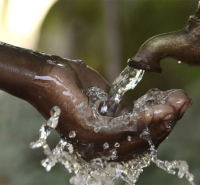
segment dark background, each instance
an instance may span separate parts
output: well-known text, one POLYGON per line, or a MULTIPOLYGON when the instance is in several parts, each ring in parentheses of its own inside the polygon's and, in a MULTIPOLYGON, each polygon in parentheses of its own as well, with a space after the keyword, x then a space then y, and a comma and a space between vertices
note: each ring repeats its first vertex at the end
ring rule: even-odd
MULTIPOLYGON (((144 41, 153 36, 162 33, 169 32, 181 29, 185 26, 189 16, 193 14, 197 8, 198 0, 192 0, 112 0, 64 0, 56 2, 48 13, 40 29, 40 36, 36 50, 42 51, 47 53, 59 55, 66 58, 83 59, 88 65, 96 70, 106 79, 111 83, 127 64, 127 59, 133 56, 144 41)), ((73 175, 69 173, 58 163, 48 174, 40 164, 40 161, 45 158, 42 149, 30 150, 29 143, 37 139, 37 133, 44 120, 40 114, 27 103, 0 91, 0 185, 7 184, 68 184, 69 178, 73 175)), ((159 88, 160 90, 177 89, 184 89, 194 101, 192 106, 178 123, 168 138, 158 149, 158 155, 161 160, 185 160, 189 163, 190 171, 194 174, 196 184, 200 184, 200 118, 200 68, 196 67, 190 67, 184 64, 178 64, 176 60, 166 59, 162 63, 163 73, 157 74, 146 72, 142 80, 134 91, 129 92, 124 96, 124 101, 128 106, 132 106, 132 101, 145 93, 151 88, 159 88)), ((190 184, 184 179, 180 179, 176 176, 170 175, 156 167, 152 164, 150 167, 146 168, 136 185, 145 185, 149 184, 160 185, 185 185, 190 184)), ((54 146, 59 137, 54 133, 49 142, 54 146)), ((123 182, 118 182, 118 184, 123 184, 123 182)))

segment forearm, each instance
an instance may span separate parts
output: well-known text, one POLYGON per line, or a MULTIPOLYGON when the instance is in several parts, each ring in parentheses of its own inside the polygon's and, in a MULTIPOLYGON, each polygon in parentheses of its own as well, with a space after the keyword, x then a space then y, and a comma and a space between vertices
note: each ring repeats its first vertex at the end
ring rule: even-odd
POLYGON ((20 48, 5 44, 0 42, 0 89, 10 94, 18 97, 23 99, 27 99, 27 98, 30 94, 32 89, 31 88, 32 82, 36 74, 42 69, 46 62, 45 58, 41 56, 37 56, 34 52, 20 48))

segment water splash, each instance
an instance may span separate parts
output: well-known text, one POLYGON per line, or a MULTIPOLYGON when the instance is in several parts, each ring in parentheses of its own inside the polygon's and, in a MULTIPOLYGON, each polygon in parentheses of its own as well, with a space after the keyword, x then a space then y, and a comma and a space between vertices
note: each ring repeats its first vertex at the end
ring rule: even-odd
MULTIPOLYGON (((80 103, 77 107, 77 109, 79 109, 81 113, 80 117, 84 120, 84 123, 90 127, 93 127, 95 132, 98 132, 102 129, 109 128, 114 128, 120 126, 129 124, 131 117, 135 117, 139 114, 137 113, 140 112, 144 111, 147 109, 151 106, 161 104, 165 104, 166 101, 165 96, 163 92, 156 88, 150 90, 143 96, 134 102, 134 107, 132 111, 126 112, 125 112, 119 116, 115 117, 111 117, 109 120, 109 124, 105 124, 108 122, 108 117, 104 116, 101 115, 98 108, 101 104, 104 105, 108 99, 108 95, 101 89, 98 87, 90 87, 85 93, 88 97, 89 101, 89 105, 87 103, 80 103), (92 108, 93 117, 95 118, 95 121, 86 119, 86 110, 88 109, 88 105, 92 108)), ((127 131, 131 131, 136 132, 137 130, 137 120, 132 119, 133 123, 132 127, 127 128, 127 131)))
POLYGON ((101 107, 101 113, 109 116, 113 116, 113 112, 116 112, 117 107, 120 102, 121 101, 124 94, 129 90, 133 90, 141 80, 144 74, 144 70, 131 68, 132 67, 127 66, 120 74, 115 80, 111 86, 111 89, 108 95, 108 102, 101 107))
MULTIPOLYGON (((41 127, 39 131, 39 138, 36 142, 32 142, 30 145, 33 149, 37 148, 42 147, 47 158, 41 161, 42 166, 48 171, 57 163, 61 163, 68 172, 76 174, 70 179, 70 183, 74 185, 114 185, 116 179, 121 179, 125 181, 128 185, 134 185, 137 181, 144 168, 149 166, 151 162, 155 163, 158 167, 173 175, 177 174, 179 178, 183 178, 185 176, 188 181, 191 185, 195 185, 193 175, 189 171, 188 164, 184 161, 163 161, 157 158, 157 151, 150 137, 150 132, 147 126, 139 136, 148 142, 150 146, 150 149, 142 154, 134 156, 134 159, 127 162, 107 162, 111 159, 117 158, 117 154, 116 150, 110 151, 110 156, 99 158, 94 159, 89 162, 84 161, 81 156, 67 140, 62 138, 60 140, 55 148, 51 150, 47 142, 47 138, 50 134, 52 129, 55 129, 58 123, 59 116, 61 111, 58 106, 52 108, 51 115, 50 119, 45 122, 41 127)), ((103 148, 108 150, 109 144, 104 142, 103 148)), ((71 131, 69 134, 76 138, 75 131, 71 131)), ((131 136, 127 136, 128 141, 131 141, 131 136)), ((115 143, 116 147, 120 147, 119 143, 115 143)), ((141 103, 145 99, 143 96, 141 103)))
POLYGON ((76 132, 74 131, 70 131, 69 136, 69 138, 75 138, 76 136, 76 132))
POLYGON ((109 95, 111 95, 114 102, 118 104, 121 100, 125 92, 132 89, 133 90, 141 80, 144 74, 144 70, 132 68, 128 66, 120 73, 120 74, 115 80, 112 85, 111 87, 111 91, 110 91, 109 95))
POLYGON ((76 108, 80 110, 81 114, 80 117, 84 120, 85 124, 89 126, 89 127, 93 127, 95 132, 99 132, 102 128, 112 128, 116 127, 120 125, 126 125, 129 123, 130 119, 131 113, 125 113, 118 117, 113 117, 109 119, 109 124, 106 124, 108 118, 101 115, 99 111, 100 104, 105 104, 108 99, 108 95, 101 89, 98 87, 89 87, 85 92, 86 96, 88 96, 89 102, 89 104, 84 102, 79 104, 76 108), (94 119, 95 120, 90 120, 86 119, 86 114, 88 107, 89 106, 91 107, 94 119))
MULTIPOLYGON (((102 156, 99 158, 94 159, 89 162, 84 161, 80 154, 76 150, 70 142, 63 138, 61 138, 56 147, 52 151, 46 141, 51 132, 51 130, 56 128, 61 110, 57 107, 53 107, 51 111, 51 117, 41 127, 39 133, 39 139, 35 142, 31 143, 31 148, 37 148, 42 147, 47 158, 42 161, 42 165, 48 172, 57 163, 61 163, 66 168, 69 173, 73 173, 76 175, 70 179, 70 183, 74 185, 114 185, 115 181, 119 178, 123 180, 129 185, 134 185, 137 181, 144 168, 148 166, 152 163, 154 163, 160 168, 174 175, 178 170, 178 177, 181 178, 185 176, 191 185, 194 185, 194 177, 189 171, 188 164, 184 161, 163 161, 157 158, 157 151, 151 139, 148 127, 146 127, 140 135, 141 138, 147 141, 150 147, 149 150, 141 154, 134 155, 132 160, 125 162, 109 162, 118 158, 117 149, 122 146, 117 142, 114 145, 115 149, 110 149, 109 141, 104 143, 102 146, 103 149, 108 151, 106 156, 102 156)), ((115 116, 115 112, 117 112, 117 108, 125 92, 131 89, 134 89, 141 79, 142 79, 144 72, 143 70, 134 69, 127 66, 120 74, 112 84, 109 94, 105 93, 100 87, 91 87, 84 91, 85 94, 88 98, 89 102, 86 103, 82 102, 75 107, 80 110, 80 117, 88 127, 92 127, 96 133, 103 129, 112 128, 112 129, 129 124, 131 117, 137 116, 138 112, 141 112, 147 110, 149 106, 167 103, 163 92, 157 89, 153 89, 136 101, 135 101, 133 110, 124 113, 119 116, 115 116), (86 113, 88 108, 92 108, 93 120, 87 119, 86 113)), ((137 120, 133 120, 133 124, 131 127, 127 127, 126 131, 137 132, 137 120)), ((69 131, 69 138, 75 138, 77 134, 75 130, 69 131)), ((127 141, 132 142, 132 137, 127 135, 127 141)))

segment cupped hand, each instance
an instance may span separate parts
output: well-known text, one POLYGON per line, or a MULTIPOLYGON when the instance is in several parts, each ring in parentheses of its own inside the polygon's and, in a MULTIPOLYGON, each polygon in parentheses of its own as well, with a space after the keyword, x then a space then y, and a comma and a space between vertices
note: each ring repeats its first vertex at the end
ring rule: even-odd
POLYGON ((0 89, 29 102, 47 119, 50 117, 50 111, 53 106, 60 106, 61 112, 58 125, 56 129, 59 133, 61 137, 72 143, 75 149, 84 159, 88 161, 94 158, 101 157, 108 157, 115 154, 117 158, 110 159, 121 161, 133 158, 133 154, 140 153, 148 150, 149 145, 143 136, 144 132, 147 128, 152 141, 156 148, 168 136, 176 123, 183 115, 187 108, 190 106, 191 102, 186 93, 181 90, 172 90, 164 92, 155 89, 150 91, 144 96, 135 102, 133 110, 130 110, 120 103, 115 114, 115 117, 103 116, 97 111, 95 111, 94 106, 98 106, 94 103, 95 95, 93 97, 92 90, 88 95, 87 91, 89 87, 94 87, 108 93, 110 89, 109 84, 96 72, 79 60, 73 60, 65 59, 55 56, 23 49, 9 45, 0 42, 0 89), (70 131, 77 134, 75 137, 70 137, 70 131))
POLYGON ((123 161, 128 160, 133 158, 134 154, 143 152, 148 150, 149 146, 148 142, 141 135, 147 128, 150 134, 150 137, 156 147, 169 135, 176 123, 183 115, 191 103, 191 101, 183 90, 171 90, 164 92, 157 90, 150 91, 150 93, 154 91, 162 95, 163 100, 156 102, 150 104, 148 99, 145 103, 147 105, 144 109, 140 109, 140 105, 135 105, 134 109, 130 111, 121 103, 118 108, 118 112, 116 117, 111 117, 103 116, 99 114, 95 115, 91 105, 91 100, 86 94, 87 89, 94 86, 99 88, 108 93, 110 88, 107 82, 96 72, 79 61, 72 61, 60 58, 56 58, 57 62, 45 64, 45 66, 36 74, 34 79, 32 82, 37 92, 30 102, 47 118, 49 118, 49 110, 54 106, 60 106, 61 112, 58 125, 56 129, 60 133, 61 137, 67 139, 81 155, 84 159, 88 161, 94 158, 108 156, 112 155, 112 151, 116 151, 117 157, 113 160, 123 161), (69 135, 72 130, 76 133, 76 137, 70 137, 69 135))

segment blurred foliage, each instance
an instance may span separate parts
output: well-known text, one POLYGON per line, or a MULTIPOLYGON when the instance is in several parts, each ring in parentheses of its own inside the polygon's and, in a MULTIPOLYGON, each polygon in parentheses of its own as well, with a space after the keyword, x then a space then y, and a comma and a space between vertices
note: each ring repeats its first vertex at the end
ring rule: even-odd
MULTIPOLYGON (((109 61, 106 61, 105 50, 105 14, 103 5, 104 1, 96 0, 63 0, 57 2, 49 12, 45 20, 41 29, 40 41, 37 49, 45 52, 58 55, 69 58, 82 59, 91 67, 98 71, 106 79, 105 70, 109 61)), ((1 132, 0 139, 0 184, 67 184, 71 174, 69 174, 59 165, 53 168, 51 172, 47 173, 40 165, 40 161, 45 157, 41 150, 30 150, 29 143, 36 139, 36 134, 40 126, 44 120, 30 105, 6 94, 1 92, 0 98, 1 102, 0 110, 1 114, 0 127, 1 132)), ((190 167, 190 171, 195 175, 196 184, 200 184, 199 165, 200 167, 200 135, 200 117, 199 113, 200 105, 200 79, 198 67, 189 67, 184 64, 178 64, 176 60, 166 59, 162 62, 163 73, 157 74, 146 72, 143 79, 134 91, 126 93, 124 101, 128 106, 132 106, 132 101, 145 93, 151 88, 157 88, 164 90, 175 88, 184 89, 193 100, 193 105, 179 122, 169 137, 159 148, 158 153, 160 158, 170 160, 179 159, 188 161, 190 167)), ((122 55, 122 70, 126 65, 127 59, 133 56, 144 41, 153 36, 158 34, 182 29, 186 24, 188 17, 196 11, 198 0, 122 0, 117 2, 119 3, 120 31, 121 42, 120 46, 122 55)), ((188 184, 185 179, 181 180, 175 176, 169 175, 153 165, 144 170, 137 184, 142 185, 152 184, 161 185, 184 185, 188 184)), ((51 141, 58 140, 56 133, 51 141)), ((116 70, 114 66, 109 70, 116 70)), ((124 184, 119 182, 118 184, 124 184)))

